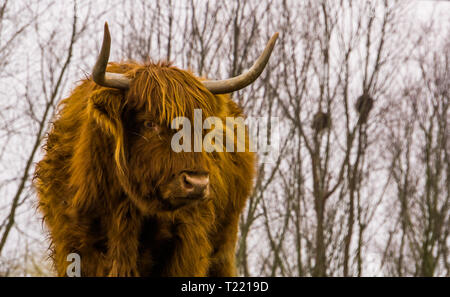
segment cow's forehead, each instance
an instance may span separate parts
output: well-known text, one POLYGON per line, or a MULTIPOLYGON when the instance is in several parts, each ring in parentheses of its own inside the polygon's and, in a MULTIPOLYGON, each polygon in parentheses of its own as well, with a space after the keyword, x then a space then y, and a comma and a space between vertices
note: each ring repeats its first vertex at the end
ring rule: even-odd
POLYGON ((212 116, 220 109, 219 102, 215 96, 207 90, 198 78, 188 71, 182 70, 169 65, 150 64, 148 65, 140 66, 127 72, 132 78, 130 89, 127 92, 127 101, 131 107, 137 110, 145 111, 152 115, 157 117, 161 123, 169 123, 177 117, 185 117, 193 119, 195 109, 200 109, 205 116, 212 116))

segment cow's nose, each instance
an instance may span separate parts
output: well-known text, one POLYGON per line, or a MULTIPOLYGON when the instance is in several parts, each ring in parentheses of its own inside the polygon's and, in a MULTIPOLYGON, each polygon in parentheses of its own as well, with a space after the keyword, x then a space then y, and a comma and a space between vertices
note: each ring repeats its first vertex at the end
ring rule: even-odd
POLYGON ((204 173, 200 174, 187 172, 183 172, 180 176, 180 182, 182 191, 188 196, 192 197, 196 197, 200 198, 205 196, 208 192, 209 180, 209 175, 204 173))

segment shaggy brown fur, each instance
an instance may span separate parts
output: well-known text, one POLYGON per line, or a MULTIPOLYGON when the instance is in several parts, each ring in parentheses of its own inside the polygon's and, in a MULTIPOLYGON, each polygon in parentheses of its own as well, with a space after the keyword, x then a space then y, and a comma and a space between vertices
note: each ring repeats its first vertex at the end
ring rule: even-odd
POLYGON ((45 156, 37 165, 34 182, 38 192, 39 206, 50 234, 52 255, 58 275, 66 276, 67 254, 76 252, 81 256, 81 274, 87 276, 235 276, 234 252, 237 237, 239 216, 251 191, 256 156, 248 151, 239 153, 173 152, 170 145, 172 136, 176 131, 170 129, 171 120, 178 116, 188 117, 193 124, 193 112, 196 107, 202 109, 203 117, 214 116, 221 118, 242 116, 242 110, 226 95, 213 95, 190 73, 165 63, 140 65, 135 63, 110 64, 107 71, 124 74, 133 80, 128 91, 100 87, 90 80, 85 80, 61 103, 58 114, 46 139, 45 156), (209 199, 177 207, 172 204, 170 195, 162 197, 161 190, 168 186, 176 173, 187 171, 209 171, 210 187, 209 199))

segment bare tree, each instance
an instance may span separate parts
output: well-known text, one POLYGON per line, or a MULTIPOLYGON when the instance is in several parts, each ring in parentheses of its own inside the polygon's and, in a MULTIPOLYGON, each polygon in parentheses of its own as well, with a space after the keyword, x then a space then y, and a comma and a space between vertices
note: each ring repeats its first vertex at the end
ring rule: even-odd
MULTIPOLYGON (((390 231, 390 236, 385 248, 383 263, 389 274, 401 276, 449 276, 449 247, 448 242, 450 226, 449 196, 450 182, 449 178, 450 168, 449 150, 450 146, 449 132, 450 104, 449 96, 450 66, 450 36, 446 35, 441 46, 429 48, 429 37, 419 46, 415 62, 420 69, 420 76, 410 80, 405 86, 400 98, 409 104, 400 105, 398 118, 402 120, 391 126, 391 142, 390 157, 393 174, 394 196, 395 222, 390 231)), ((429 28, 424 33, 429 36, 429 28)))
MULTIPOLYGON (((31 18, 18 32, 24 32, 29 40, 35 40, 34 44, 28 45, 33 52, 24 52, 28 56, 21 66, 24 70, 23 73, 10 73, 7 80, 18 82, 19 87, 15 90, 17 98, 11 102, 10 108, 5 109, 10 112, 4 114, 7 121, 3 128, 5 143, 4 150, 7 161, 14 152, 8 151, 12 144, 22 144, 27 151, 19 156, 16 155, 14 161, 23 165, 17 172, 2 180, 5 191, 11 197, 2 201, 2 208, 0 226, 0 255, 4 258, 6 253, 5 248, 13 230, 16 231, 16 241, 25 238, 24 243, 28 248, 29 242, 39 243, 32 234, 32 230, 24 230, 17 224, 17 217, 21 215, 22 224, 25 219, 23 216, 31 209, 34 215, 35 199, 29 199, 35 196, 31 186, 32 173, 36 159, 39 154, 41 143, 56 106, 64 91, 70 67, 73 62, 74 50, 77 41, 86 28, 86 22, 90 15, 88 10, 85 17, 79 20, 77 2, 73 1, 70 34, 66 34, 65 28, 56 24, 50 29, 43 24, 45 19, 49 17, 47 9, 56 3, 50 2, 43 6, 38 3, 31 3, 22 9, 29 9, 31 18)), ((22 259, 19 263, 31 263, 42 253, 37 253, 31 248, 27 249, 23 253, 16 256, 22 259), (33 256, 29 262, 27 258, 33 256)), ((35 273, 40 274, 39 269, 33 264, 35 273)), ((31 273, 28 269, 24 274, 31 273)), ((5 3, 2 9, 7 9, 5 3)), ((41 267, 42 271, 46 271, 44 267, 41 267)))
POLYGON ((286 216, 291 216, 294 224, 291 233, 295 234, 296 262, 291 258, 285 262, 296 263, 298 274, 318 276, 333 275, 362 275, 364 244, 364 233, 382 200, 381 190, 373 201, 361 194, 372 191, 369 181, 374 173, 372 160, 365 156, 376 138, 377 114, 385 112, 384 106, 376 106, 375 98, 382 95, 390 87, 379 77, 392 75, 392 67, 401 61, 401 54, 389 50, 395 47, 396 40, 404 40, 394 32, 402 6, 389 6, 387 2, 381 3, 381 12, 377 17, 373 16, 367 3, 320 1, 307 1, 292 9, 291 4, 283 0, 284 36, 282 42, 281 82, 282 90, 277 92, 276 96, 286 118, 295 128, 296 146, 292 151, 292 164, 286 172, 285 199, 294 201, 286 211, 286 216))

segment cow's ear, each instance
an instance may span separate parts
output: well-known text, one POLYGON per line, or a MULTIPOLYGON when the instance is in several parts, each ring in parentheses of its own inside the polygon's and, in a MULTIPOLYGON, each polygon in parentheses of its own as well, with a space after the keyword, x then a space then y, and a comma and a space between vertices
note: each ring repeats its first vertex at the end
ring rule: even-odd
POLYGON ((105 130, 105 132, 110 133, 114 136, 121 134, 122 127, 121 126, 121 116, 124 106, 124 96, 123 91, 114 89, 106 89, 102 88, 93 92, 88 101, 88 111, 89 115, 101 128, 105 130))

